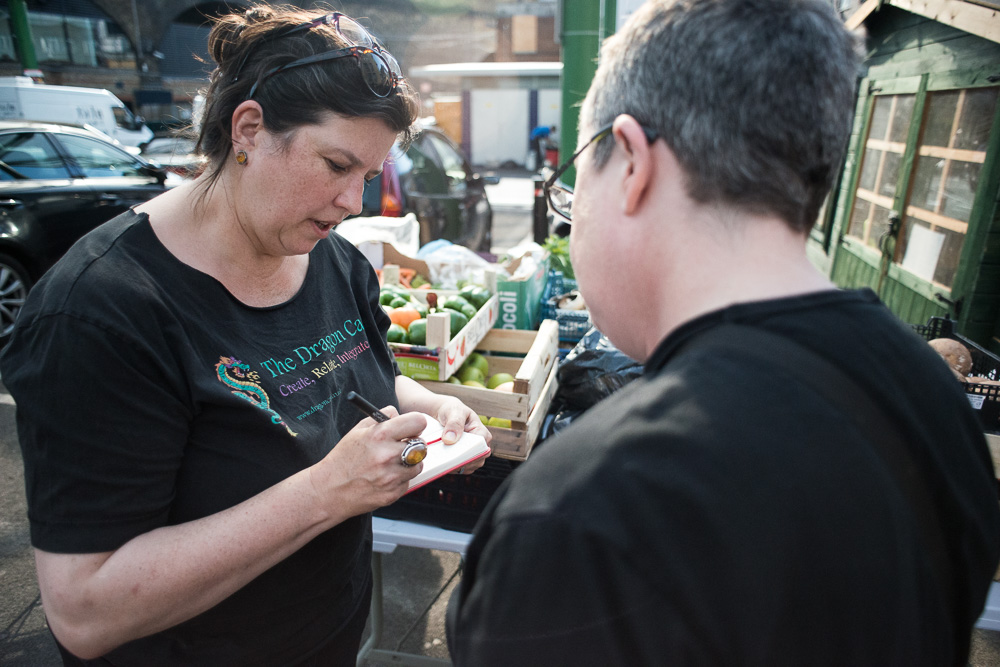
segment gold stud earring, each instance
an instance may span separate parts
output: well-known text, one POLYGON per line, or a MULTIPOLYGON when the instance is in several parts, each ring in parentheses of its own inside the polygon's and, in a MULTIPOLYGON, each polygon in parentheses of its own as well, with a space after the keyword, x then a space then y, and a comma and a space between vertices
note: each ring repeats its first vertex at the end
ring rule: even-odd
POLYGON ((243 150, 239 150, 236 154, 236 162, 241 166, 245 165, 248 161, 248 157, 247 153, 243 150))

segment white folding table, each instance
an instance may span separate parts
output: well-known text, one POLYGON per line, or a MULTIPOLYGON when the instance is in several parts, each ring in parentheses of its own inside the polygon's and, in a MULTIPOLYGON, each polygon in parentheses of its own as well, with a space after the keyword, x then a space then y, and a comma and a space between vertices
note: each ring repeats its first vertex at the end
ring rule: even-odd
POLYGON ((985 605, 983 613, 976 623, 976 627, 987 630, 1000 631, 1000 583, 994 581, 991 586, 985 605))
POLYGON ((451 665, 450 661, 441 659, 374 648, 380 639, 383 629, 383 595, 382 554, 393 552, 398 545, 452 552, 464 555, 472 534, 447 530, 437 527, 404 521, 373 517, 373 560, 372 564, 373 584, 371 615, 371 634, 359 651, 357 663, 359 667, 365 659, 378 660, 396 665, 408 665, 414 667, 442 667, 451 665))
MULTIPOLYGON (((408 665, 415 667, 442 667, 450 665, 450 661, 374 648, 375 644, 380 640, 383 628, 383 605, 382 554, 392 553, 398 545, 454 552, 464 556, 471 538, 470 534, 447 530, 417 523, 373 517, 373 591, 371 615, 373 632, 359 652, 358 665, 365 659, 380 660, 393 664, 408 665)), ((987 630, 1000 631, 1000 583, 993 581, 983 611, 975 626, 987 630)))

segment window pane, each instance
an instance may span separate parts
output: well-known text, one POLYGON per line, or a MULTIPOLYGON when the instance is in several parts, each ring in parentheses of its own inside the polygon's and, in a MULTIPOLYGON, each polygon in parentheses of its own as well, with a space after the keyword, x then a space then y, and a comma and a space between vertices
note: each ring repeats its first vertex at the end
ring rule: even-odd
POLYGON ((993 87, 969 90, 965 91, 965 98, 958 129, 956 133, 955 148, 980 151, 986 150, 992 124, 996 109, 999 88, 993 87))
POLYGON ((873 110, 869 128, 869 137, 874 138, 883 139, 888 137, 888 130, 892 104, 892 97, 886 96, 882 96, 877 98, 873 106, 873 110))
POLYGON ((905 143, 907 138, 915 100, 915 95, 899 95, 891 98, 894 102, 891 125, 888 138, 890 141, 905 143))
MULTIPOLYGON (((15 133, 0 135, 0 160, 24 177, 31 179, 64 179, 71 177, 54 148, 41 133, 15 133)), ((14 176, 5 172, 5 180, 11 180, 14 176)))
POLYGON ((895 196, 899 177, 899 172, 902 155, 895 153, 886 153, 884 157, 878 192, 880 194, 891 198, 895 196))
POLYGON ((109 68, 130 69, 135 68, 135 55, 131 44, 127 37, 115 23, 105 20, 95 20, 97 56, 101 65, 109 68))
POLYGON ((998 87, 931 92, 927 95, 925 121, 915 163, 909 200, 904 219, 903 242, 896 257, 903 267, 922 278, 950 287, 954 279, 973 208, 987 143, 996 108, 998 87))
POLYGON ((878 242, 882 235, 888 230, 890 210, 876 204, 857 198, 855 204, 849 228, 848 235, 862 240, 865 245, 878 249, 878 242))
POLYGON ((10 31, 9 13, 5 11, 0 11, 0 60, 5 62, 10 61, 16 62, 18 58, 15 48, 13 37, 10 31))
POLYGON ((923 139, 924 145, 948 146, 953 127, 955 111, 961 91, 946 91, 928 94, 926 105, 926 124, 923 139))
POLYGON ((911 95, 878 96, 873 103, 868 135, 861 163, 857 192, 847 234, 860 240, 866 245, 877 248, 880 237, 888 228, 892 202, 897 190, 905 144, 909 131, 915 96, 911 95))
POLYGON ((142 175, 141 164, 128 154, 102 142, 84 137, 69 135, 59 135, 59 141, 83 172, 86 177, 108 177, 137 176, 142 175))
POLYGON ((873 149, 869 149, 865 153, 858 187, 865 190, 875 191, 878 172, 878 168, 884 151, 873 149))
POLYGON ((92 24, 91 19, 75 17, 65 17, 65 32, 72 64, 92 66, 97 65, 92 24))
POLYGON ((899 251, 903 268, 926 280, 948 286, 953 282, 958 266, 965 234, 941 227, 937 227, 916 218, 906 218, 899 251))
POLYGON ((30 13, 29 17, 30 27, 32 34, 32 41, 35 47, 36 55, 39 62, 69 62, 69 56, 67 43, 64 35, 62 17, 53 15, 30 13))

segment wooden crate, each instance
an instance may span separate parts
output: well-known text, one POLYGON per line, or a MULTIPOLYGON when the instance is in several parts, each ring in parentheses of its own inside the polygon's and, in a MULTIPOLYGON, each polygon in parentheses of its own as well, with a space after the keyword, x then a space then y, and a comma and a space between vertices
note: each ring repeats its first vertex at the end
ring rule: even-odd
MULTIPOLYGON (((499 312, 495 273, 491 272, 486 275, 490 284, 486 286, 492 294, 489 300, 459 332, 450 332, 450 316, 445 313, 432 313, 427 316, 427 332, 425 345, 421 346, 395 343, 388 343, 403 374, 417 380, 435 380, 443 382, 452 376, 492 328, 499 312)), ((434 290, 412 289, 407 291, 426 304, 428 294, 433 291, 441 303, 450 296, 459 294, 459 290, 434 290)), ((384 284, 398 284, 398 267, 386 264, 383 268, 384 284)))
POLYGON ((536 440, 558 385, 556 376, 558 368, 558 323, 553 320, 544 320, 537 331, 493 329, 483 338, 476 350, 488 359, 491 372, 507 372, 514 376, 514 387, 511 393, 450 383, 420 380, 423 385, 436 393, 458 397, 480 415, 511 420, 511 428, 491 427, 493 456, 513 460, 525 460, 536 440))

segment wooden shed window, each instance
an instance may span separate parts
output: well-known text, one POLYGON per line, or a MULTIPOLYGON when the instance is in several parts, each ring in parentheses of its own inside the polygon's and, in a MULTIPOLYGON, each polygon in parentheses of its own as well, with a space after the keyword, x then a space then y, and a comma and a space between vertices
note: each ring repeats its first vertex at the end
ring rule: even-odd
POLYGON ((999 87, 978 88, 927 92, 924 101, 922 118, 913 118, 916 95, 886 95, 875 98, 847 235, 877 249, 883 236, 888 231, 890 214, 899 203, 902 223, 893 261, 909 272, 940 287, 950 288, 954 280, 971 215, 997 104, 999 87), (902 173, 908 152, 907 139, 913 122, 922 122, 916 145, 910 148, 913 159, 912 173, 902 173), (903 183, 909 190, 905 193, 897 192, 903 183))
POLYGON ((929 93, 926 103, 925 123, 917 152, 910 198, 903 217, 903 228, 896 258, 906 269, 925 279, 950 288, 954 279, 979 183, 979 175, 986 157, 986 150, 998 95, 998 88, 973 89, 929 93))
POLYGON ((900 177, 900 170, 915 101, 915 95, 881 96, 875 100, 864 152, 854 206, 847 234, 872 247, 878 247, 879 240, 889 228, 889 218, 900 177))

